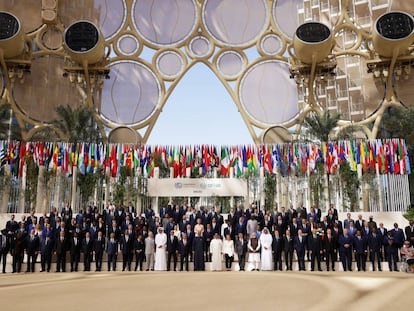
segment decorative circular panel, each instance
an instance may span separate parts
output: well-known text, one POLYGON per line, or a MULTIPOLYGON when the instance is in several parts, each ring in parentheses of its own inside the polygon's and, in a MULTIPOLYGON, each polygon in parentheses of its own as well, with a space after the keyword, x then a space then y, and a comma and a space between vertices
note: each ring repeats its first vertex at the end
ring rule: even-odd
POLYGON ((197 17, 197 6, 195 1, 189 0, 136 0, 133 10, 133 21, 137 30, 143 38, 155 45, 174 45, 182 42, 189 37, 195 28, 197 17))
POLYGON ((192 39, 189 44, 189 49, 192 55, 197 58, 202 58, 208 56, 212 51, 213 47, 209 40, 207 38, 200 36, 199 36, 192 39))
POLYGON ((49 28, 43 33, 42 38, 42 42, 45 46, 47 48, 51 50, 55 50, 59 49, 62 45, 62 33, 56 29, 53 28, 49 28))
POLYGON ((138 50, 139 46, 139 42, 138 41, 134 36, 130 35, 123 35, 118 41, 117 46, 120 52, 125 55, 128 56, 135 54, 138 50))
POLYGON ((226 51, 219 56, 217 60, 217 67, 221 74, 226 78, 236 78, 242 71, 245 64, 243 58, 239 53, 232 51, 226 51))
POLYGON ((304 0, 275 0, 273 8, 273 15, 275 19, 275 23, 282 33, 291 39, 292 39, 295 32, 299 25, 298 16, 298 8, 303 6, 304 0))
POLYGON ((184 67, 184 61, 181 55, 174 51, 165 51, 159 55, 156 61, 156 65, 158 70, 165 78, 169 78, 171 79, 176 77, 183 71, 184 67))
POLYGON ((260 43, 260 46, 263 52, 268 55, 271 56, 277 55, 280 51, 282 47, 282 42, 280 38, 276 35, 274 34, 271 34, 264 36, 260 43))
POLYGON ((105 80, 102 92, 102 105, 101 110, 104 117, 109 120, 117 124, 127 124, 129 125, 136 124, 146 119, 152 114, 159 103, 160 97, 160 85, 154 73, 146 65, 136 62, 118 62, 111 65, 110 70, 110 80, 105 80))
POLYGON ((264 30, 267 24, 267 5, 265 0, 206 0, 203 9, 203 21, 207 30, 214 39, 222 44, 236 46, 243 46, 254 42, 257 38, 264 30))
POLYGON ((17 104, 27 116, 35 120, 40 120, 48 122, 52 121, 57 117, 56 112, 57 107, 63 105, 70 105, 74 108, 82 105, 83 101, 81 94, 82 90, 80 91, 76 88, 72 87, 67 78, 63 77, 64 62, 62 58, 51 56, 46 56, 32 60, 31 74, 25 74, 24 78, 25 80, 23 84, 19 83, 15 83, 13 91, 14 98, 17 104))
POLYGON ((81 8, 78 1, 59 1, 60 11, 65 13, 59 15, 64 25, 67 26, 78 20, 88 20, 98 25, 102 33, 107 40, 115 36, 119 31, 125 20, 125 4, 123 0, 91 0, 89 1, 83 1, 81 8))
POLYGON ((16 1, 4 0, 0 2, 0 11, 10 12, 16 16, 21 21, 24 32, 28 33, 34 31, 40 27, 42 23, 41 15, 39 11, 42 5, 42 0, 24 0, 16 1))
POLYGON ((240 84, 239 94, 241 103, 250 116, 259 121, 265 124, 280 124, 293 118, 298 112, 298 103, 297 86, 293 79, 289 79, 289 74, 288 63, 276 61, 266 61, 258 63, 253 66, 247 71, 240 84))

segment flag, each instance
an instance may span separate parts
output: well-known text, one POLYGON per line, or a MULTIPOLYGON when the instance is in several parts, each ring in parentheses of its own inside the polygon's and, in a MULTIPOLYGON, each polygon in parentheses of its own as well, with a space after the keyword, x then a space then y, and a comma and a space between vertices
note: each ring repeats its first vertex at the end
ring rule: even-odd
POLYGON ((226 146, 222 146, 221 149, 220 171, 220 174, 223 176, 227 176, 229 175, 230 163, 230 157, 228 149, 226 146))

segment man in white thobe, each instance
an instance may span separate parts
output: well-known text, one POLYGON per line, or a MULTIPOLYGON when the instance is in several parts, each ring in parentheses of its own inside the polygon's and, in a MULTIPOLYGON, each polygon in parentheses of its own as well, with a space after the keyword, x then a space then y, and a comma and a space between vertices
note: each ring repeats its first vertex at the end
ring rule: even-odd
POLYGON ((221 239, 218 233, 216 233, 213 240, 211 241, 209 250, 211 254, 211 270, 214 271, 221 271, 222 269, 222 250, 223 244, 221 239))
POLYGON ((264 227, 262 234, 260 235, 261 253, 261 270, 264 271, 268 271, 272 270, 272 244, 273 240, 272 236, 269 232, 268 228, 264 227))
POLYGON ((159 271, 163 271, 167 270, 166 259, 166 252, 167 236, 164 232, 163 228, 161 227, 160 227, 156 236, 155 237, 155 244, 156 248, 155 257, 155 261, 154 270, 159 271))

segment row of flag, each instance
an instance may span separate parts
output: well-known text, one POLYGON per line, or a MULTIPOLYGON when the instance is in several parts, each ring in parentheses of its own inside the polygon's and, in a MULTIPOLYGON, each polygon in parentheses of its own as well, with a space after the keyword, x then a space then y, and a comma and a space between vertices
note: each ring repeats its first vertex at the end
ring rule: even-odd
POLYGON ((246 172, 250 174, 258 174, 261 167, 266 172, 272 174, 279 172, 283 175, 310 175, 318 168, 317 163, 323 163, 328 174, 334 174, 342 162, 348 163, 352 171, 357 171, 359 166, 363 173, 377 171, 382 174, 411 174, 409 158, 405 141, 401 139, 378 140, 326 142, 321 144, 305 143, 297 143, 254 145, 222 146, 206 145, 182 146, 163 146, 116 144, 24 142, 16 141, 0 141, 0 163, 2 167, 8 165, 15 176, 22 176, 23 170, 30 156, 38 167, 42 166, 55 172, 60 169, 70 177, 75 166, 81 174, 93 174, 98 168, 102 168, 114 177, 118 176, 122 166, 131 171, 140 171, 144 176, 153 177, 155 165, 172 171, 174 177, 188 176, 188 172, 196 171, 206 175, 215 168, 221 177, 235 176, 240 178, 246 172))

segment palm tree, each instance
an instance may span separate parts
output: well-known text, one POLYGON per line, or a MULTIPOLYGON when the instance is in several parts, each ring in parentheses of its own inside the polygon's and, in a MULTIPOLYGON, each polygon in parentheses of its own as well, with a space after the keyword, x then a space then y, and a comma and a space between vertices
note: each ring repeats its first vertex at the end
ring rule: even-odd
POLYGON ((59 117, 58 119, 53 121, 53 125, 67 135, 68 142, 73 143, 85 142, 86 143, 98 143, 102 142, 102 136, 98 128, 97 123, 93 115, 93 112, 87 108, 83 107, 73 109, 68 105, 66 106, 59 106, 56 110, 59 117))
POLYGON ((305 129, 305 133, 309 137, 316 139, 320 142, 324 142, 328 141, 330 136, 333 131, 337 126, 340 118, 340 114, 336 112, 332 113, 327 110, 320 114, 313 112, 306 116, 303 122, 303 126, 305 129))

